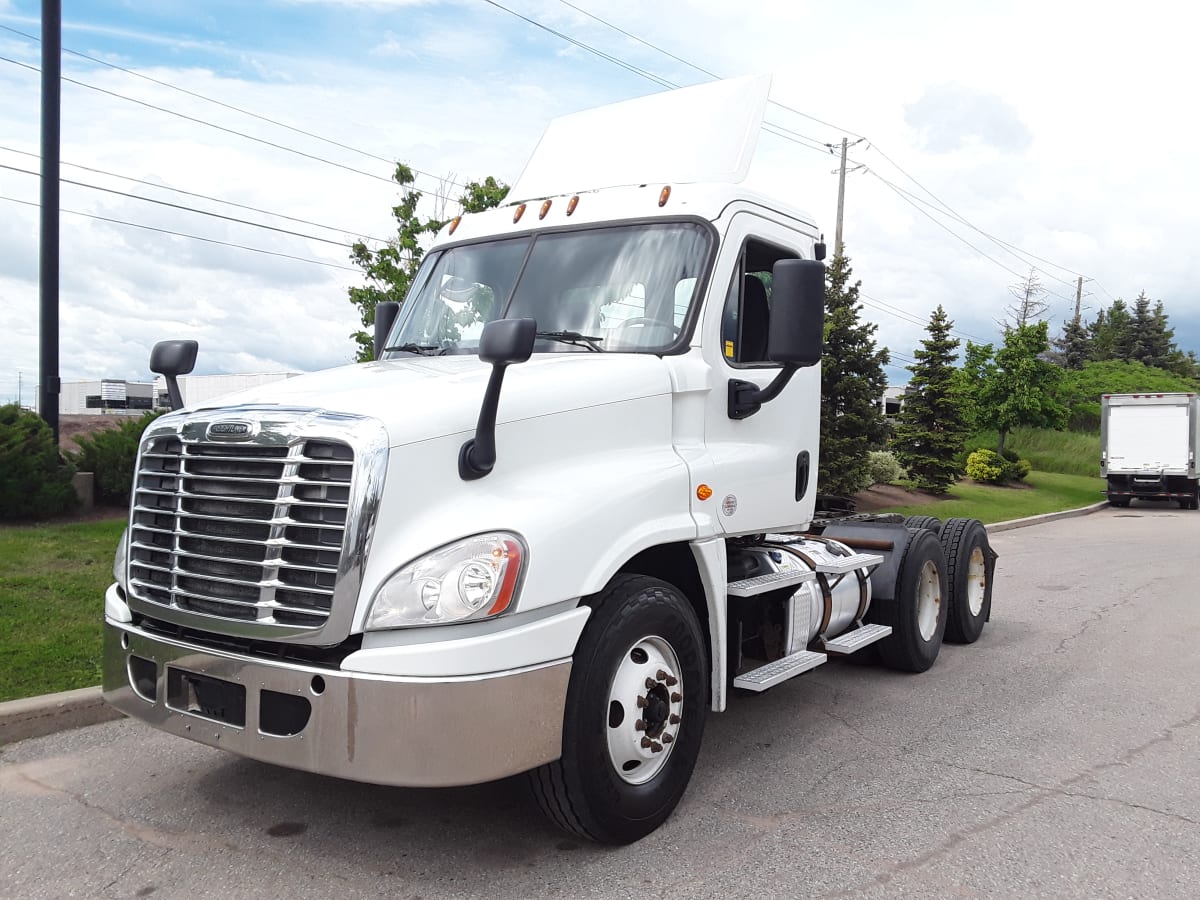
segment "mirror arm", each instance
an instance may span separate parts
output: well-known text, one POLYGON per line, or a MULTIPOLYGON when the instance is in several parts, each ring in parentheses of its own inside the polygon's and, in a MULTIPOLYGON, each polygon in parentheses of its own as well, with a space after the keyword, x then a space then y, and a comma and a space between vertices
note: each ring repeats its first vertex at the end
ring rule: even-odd
POLYGON ((495 429, 500 392, 507 363, 496 362, 493 367, 481 406, 475 437, 467 440, 461 447, 458 462, 460 479, 465 480, 476 480, 489 474, 493 469, 496 459, 495 429))
POLYGON ((728 384, 728 416, 732 419, 744 419, 758 412, 762 404, 769 402, 780 394, 800 366, 794 363, 785 363, 774 379, 765 387, 760 389, 756 383, 732 378, 728 384))
POLYGON ((164 377, 167 388, 171 410, 175 411, 183 408, 184 404, 177 377, 173 374, 166 374, 164 377))

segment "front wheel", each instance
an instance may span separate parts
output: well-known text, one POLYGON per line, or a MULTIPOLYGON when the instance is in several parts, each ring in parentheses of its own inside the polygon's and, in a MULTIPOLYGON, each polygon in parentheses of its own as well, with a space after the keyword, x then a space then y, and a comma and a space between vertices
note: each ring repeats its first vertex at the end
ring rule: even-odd
POLYGON ((673 585, 642 575, 619 575, 589 603, 594 608, 575 653, 564 716, 562 758, 529 773, 534 794, 545 812, 561 827, 595 842, 629 844, 652 832, 669 816, 685 792, 699 752, 708 701, 708 669, 703 633, 692 607, 673 585))

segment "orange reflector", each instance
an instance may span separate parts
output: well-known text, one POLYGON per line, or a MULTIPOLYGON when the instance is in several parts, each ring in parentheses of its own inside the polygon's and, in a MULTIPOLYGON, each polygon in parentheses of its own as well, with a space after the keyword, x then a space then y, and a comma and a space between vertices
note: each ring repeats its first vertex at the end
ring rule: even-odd
POLYGON ((522 203, 516 208, 513 219, 514 224, 518 222, 524 213, 526 208, 526 204, 522 203))
POLYGON ((579 196, 575 195, 569 200, 566 211, 567 216, 570 216, 575 210, 579 201, 579 196))
POLYGON ((552 203, 551 199, 546 199, 543 203, 541 207, 539 215, 539 219, 544 219, 548 213, 551 207, 552 203))
POLYGON ((663 187, 660 193, 658 204, 661 207, 665 206, 670 196, 671 191, 671 187, 668 185, 663 187))
POLYGON ((700 484, 697 489, 696 494, 699 500, 703 501, 709 499, 713 493, 712 489, 706 484, 700 484))
POLYGON ((452 236, 460 223, 462 217, 458 216, 451 221, 448 234, 452 236))

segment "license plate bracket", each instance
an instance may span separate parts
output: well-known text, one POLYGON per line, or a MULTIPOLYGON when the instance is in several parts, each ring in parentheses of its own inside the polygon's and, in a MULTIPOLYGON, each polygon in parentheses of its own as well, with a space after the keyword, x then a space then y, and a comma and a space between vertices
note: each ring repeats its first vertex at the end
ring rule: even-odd
POLYGON ((244 728, 246 716, 246 688, 242 685, 173 667, 167 667, 167 705, 172 709, 239 728, 244 728))

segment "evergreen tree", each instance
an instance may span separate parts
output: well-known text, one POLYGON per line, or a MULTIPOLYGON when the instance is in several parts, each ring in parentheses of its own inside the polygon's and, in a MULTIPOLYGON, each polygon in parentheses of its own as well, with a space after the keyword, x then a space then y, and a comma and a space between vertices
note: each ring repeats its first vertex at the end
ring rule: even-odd
POLYGON ((868 466, 869 452, 880 446, 888 431, 878 404, 887 383, 883 368, 889 360, 887 348, 878 349, 874 337, 877 325, 860 321, 859 282, 851 282, 851 267, 845 255, 837 255, 826 272, 826 312, 822 366, 821 435, 818 484, 823 493, 849 495, 865 488, 870 482, 868 466))
POLYGON ((1101 361, 1112 359, 1129 359, 1132 341, 1131 327, 1132 317, 1124 301, 1118 298, 1106 309, 1102 309, 1089 327, 1089 332, 1092 360, 1101 361))
POLYGON ((907 367, 912 376, 896 429, 893 444, 897 457, 917 486, 935 493, 944 493, 956 480, 959 473, 956 457, 963 449, 967 432, 963 414, 962 398, 954 362, 960 342, 951 336, 953 324, 940 304, 930 318, 921 348, 914 350, 915 363, 907 367))
POLYGON ((1091 343, 1087 329, 1078 318, 1070 318, 1064 325, 1062 335, 1052 342, 1060 354, 1059 362, 1065 369, 1078 370, 1083 368, 1084 363, 1088 361, 1091 351, 1091 343))
POLYGON ((1009 430, 1018 426, 1061 428, 1066 424, 1068 410, 1056 397, 1063 375, 1062 369, 1039 358, 1048 347, 1048 324, 1042 321, 1032 325, 1018 326, 1007 333, 1000 349, 996 351, 993 363, 980 385, 978 396, 977 423, 983 427, 996 429, 999 435, 997 452, 1002 455, 1009 430))
MULTIPOLYGON (((388 301, 403 303, 425 252, 422 243, 427 235, 435 234, 445 222, 433 217, 421 217, 417 210, 423 195, 414 186, 415 178, 412 168, 399 163, 392 178, 402 189, 401 201, 391 210, 398 226, 396 236, 376 251, 360 241, 352 245, 350 259, 364 271, 368 284, 348 288, 349 301, 358 308, 363 329, 350 333, 357 345, 356 362, 374 359, 373 336, 370 332, 375 324, 375 311, 379 302, 388 301)), ((489 176, 482 182, 472 182, 465 187, 459 202, 465 213, 477 212, 497 206, 507 193, 508 187, 489 176)))

